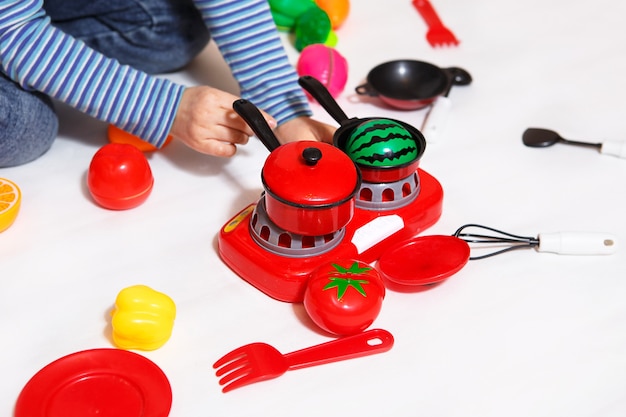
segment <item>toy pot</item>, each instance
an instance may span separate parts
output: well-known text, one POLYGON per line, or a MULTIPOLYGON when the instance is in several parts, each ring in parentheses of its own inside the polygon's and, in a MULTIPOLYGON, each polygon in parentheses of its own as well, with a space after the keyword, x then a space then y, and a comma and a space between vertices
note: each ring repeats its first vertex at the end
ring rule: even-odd
MULTIPOLYGON (((380 118, 349 118, 340 107, 325 87, 319 81, 312 77, 308 76, 299 77, 299 83, 329 114, 336 121, 340 124, 334 135, 333 139, 335 146, 344 151, 346 143, 355 129, 364 122, 375 120, 380 118)), ((405 178, 414 173, 425 150, 426 146, 426 140, 420 131, 411 125, 402 121, 393 119, 385 118, 399 124, 409 132, 415 141, 418 150, 416 158, 409 162, 401 165, 370 167, 357 163, 361 173, 363 181, 373 183, 386 183, 398 181, 405 178)))
POLYGON ((245 100, 238 100, 233 105, 234 109, 250 126, 255 133, 271 151, 265 162, 262 172, 262 181, 265 191, 265 206, 268 217, 279 227, 290 232, 307 236, 321 236, 333 233, 347 225, 352 218, 356 203, 356 196, 361 186, 361 173, 354 163, 344 152, 329 144, 310 141, 300 141, 279 145, 271 129, 255 106, 245 100))
POLYGON ((271 153, 263 166, 262 180, 265 191, 265 201, 267 214, 272 221, 281 228, 301 235, 320 236, 335 232, 348 224, 354 213, 357 192, 360 188, 360 173, 350 158, 332 145, 317 142, 301 141, 282 145, 271 153))
POLYGON ((415 110, 423 108, 433 103, 438 96, 447 96, 452 86, 457 85, 469 85, 472 80, 471 75, 465 70, 457 67, 441 68, 427 62, 412 60, 397 60, 387 62, 374 67, 368 74, 365 83, 354 88, 357 94, 379 98, 383 102, 395 108, 405 110, 415 110))

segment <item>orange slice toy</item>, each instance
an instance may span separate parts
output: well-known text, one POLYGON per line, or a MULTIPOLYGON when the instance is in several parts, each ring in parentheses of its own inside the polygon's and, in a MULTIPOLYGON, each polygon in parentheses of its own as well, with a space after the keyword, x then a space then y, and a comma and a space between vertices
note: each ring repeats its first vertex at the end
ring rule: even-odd
POLYGON ((18 186, 14 183, 6 179, 0 178, 0 232, 3 232, 11 226, 17 217, 21 203, 21 192, 18 186))

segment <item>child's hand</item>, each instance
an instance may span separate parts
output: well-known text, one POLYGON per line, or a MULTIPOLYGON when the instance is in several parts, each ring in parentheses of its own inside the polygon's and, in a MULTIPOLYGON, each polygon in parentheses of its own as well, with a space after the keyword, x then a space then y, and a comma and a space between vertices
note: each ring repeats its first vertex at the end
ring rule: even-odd
POLYGON ((332 144, 333 142, 333 136, 337 128, 313 119, 309 117, 299 117, 290 120, 280 125, 280 126, 274 130, 279 140, 283 144, 296 141, 305 140, 310 140, 324 142, 332 144))
MULTIPOLYGON (((187 87, 184 92, 170 132, 174 136, 196 151, 206 154, 223 157, 233 156, 236 152, 237 145, 242 145, 247 143, 249 139, 254 133, 244 120, 233 110, 232 105, 239 97, 214 88, 203 86, 187 87)), ((262 112, 271 128, 276 127, 276 121, 266 113, 262 112)))

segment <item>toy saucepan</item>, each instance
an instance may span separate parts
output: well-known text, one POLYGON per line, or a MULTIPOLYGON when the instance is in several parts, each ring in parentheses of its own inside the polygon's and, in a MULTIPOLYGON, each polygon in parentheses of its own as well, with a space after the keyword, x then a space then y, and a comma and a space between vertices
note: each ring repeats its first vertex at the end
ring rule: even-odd
POLYGON ((353 216, 356 198, 361 182, 360 172, 350 158, 334 146, 325 143, 309 141, 298 141, 281 145, 269 126, 265 121, 257 107, 247 100, 239 99, 233 103, 233 108, 249 125, 258 137, 271 152, 263 167, 262 180, 265 190, 265 203, 268 216, 276 225, 290 232, 308 236, 322 236, 337 231, 346 225, 353 216))
POLYGON ((379 120, 398 124, 412 137, 416 151, 415 157, 405 163, 397 164, 389 162, 387 166, 377 166, 375 169, 355 161, 360 169, 363 181, 377 183, 384 183, 397 181, 411 175, 417 168, 426 146, 426 141, 422 133, 411 125, 400 120, 375 118, 349 118, 340 107, 329 92, 320 81, 311 76, 301 76, 298 83, 319 103, 340 126, 336 131, 333 138, 335 146, 342 150, 346 150, 346 144, 350 139, 354 131, 363 124, 379 120))

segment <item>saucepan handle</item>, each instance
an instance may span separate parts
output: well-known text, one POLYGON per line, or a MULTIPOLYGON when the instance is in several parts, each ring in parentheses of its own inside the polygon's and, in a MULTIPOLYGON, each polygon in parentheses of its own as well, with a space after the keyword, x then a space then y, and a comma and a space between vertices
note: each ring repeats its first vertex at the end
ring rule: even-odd
POLYGON ((258 138, 270 152, 280 146, 280 142, 274 134, 271 128, 267 123, 260 111, 254 104, 244 99, 239 99, 233 102, 233 109, 243 118, 253 131, 258 138))
POLYGON ((317 79, 309 75, 305 75, 300 77, 298 81, 301 87, 309 93, 329 114, 334 120, 341 124, 342 124, 349 120, 347 116, 332 96, 326 87, 317 79))

